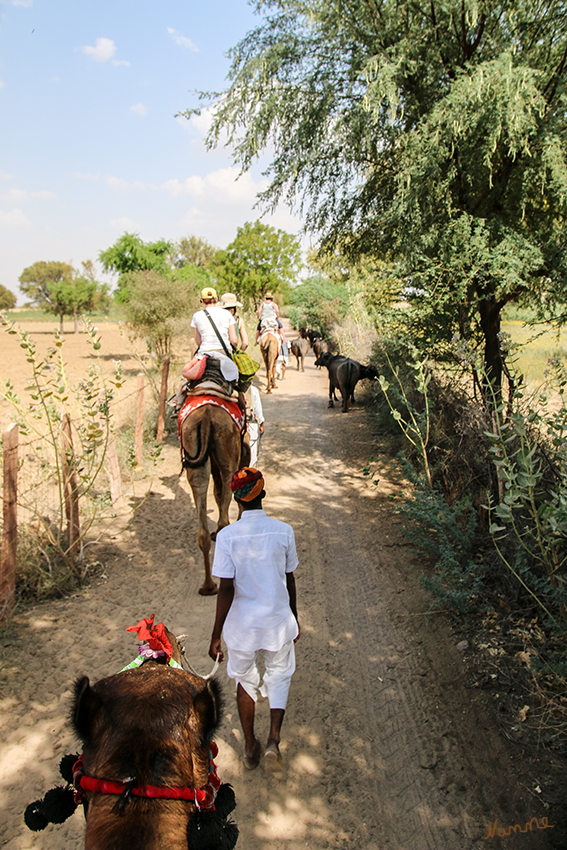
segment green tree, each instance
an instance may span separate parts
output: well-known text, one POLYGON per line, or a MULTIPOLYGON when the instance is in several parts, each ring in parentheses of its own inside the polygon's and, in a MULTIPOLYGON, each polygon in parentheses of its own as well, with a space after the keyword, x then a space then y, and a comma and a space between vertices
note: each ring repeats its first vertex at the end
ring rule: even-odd
POLYGON ((16 306, 17 300, 16 296, 13 292, 3 285, 0 284, 0 310, 9 310, 16 306))
POLYGON ((166 274, 170 269, 169 258, 172 251, 172 244, 164 240, 145 244, 137 234, 125 232, 113 245, 99 254, 99 259, 105 271, 114 273, 119 275, 116 294, 117 300, 121 303, 127 302, 131 294, 131 274, 140 271, 154 271, 162 275, 166 274))
POLYGON ((162 275, 154 271, 140 271, 132 273, 130 299, 124 304, 127 322, 134 335, 147 340, 149 349, 160 358, 171 353, 171 343, 176 334, 189 331, 189 319, 199 306, 199 297, 195 290, 193 280, 162 275))
POLYGON ((423 310, 420 331, 424 345, 449 338, 456 332, 482 345, 490 392, 500 393, 502 366, 499 335, 502 310, 509 302, 532 303, 541 311, 565 300, 567 170, 565 162, 566 122, 567 8, 560 0, 433 0, 411 3, 395 0, 256 0, 255 6, 265 19, 231 51, 230 85, 216 103, 209 143, 213 147, 225 133, 239 165, 246 171, 263 151, 274 151, 267 173, 271 183, 260 197, 269 209, 280 201, 299 202, 308 228, 322 237, 325 245, 347 244, 353 256, 369 254, 384 260, 400 257, 412 300, 423 310))
POLYGON ((182 268, 188 265, 207 268, 210 266, 214 259, 217 249, 205 240, 198 236, 190 235, 173 243, 172 251, 170 259, 176 268, 182 268))
POLYGON ((54 261, 39 261, 25 268, 19 278, 21 291, 34 303, 59 317, 60 321, 60 332, 63 332, 64 316, 74 316, 76 334, 78 331, 78 314, 82 311, 91 311, 104 292, 104 287, 100 286, 94 278, 94 268, 91 261, 84 261, 82 274, 78 273, 70 264, 54 261))
POLYGON ((291 283, 295 280, 301 264, 301 251, 299 240, 291 234, 257 221, 253 223, 246 222, 243 227, 238 228, 236 237, 224 251, 218 251, 210 271, 216 280, 219 290, 236 292, 240 297, 257 303, 267 291, 278 292, 285 297, 291 283))

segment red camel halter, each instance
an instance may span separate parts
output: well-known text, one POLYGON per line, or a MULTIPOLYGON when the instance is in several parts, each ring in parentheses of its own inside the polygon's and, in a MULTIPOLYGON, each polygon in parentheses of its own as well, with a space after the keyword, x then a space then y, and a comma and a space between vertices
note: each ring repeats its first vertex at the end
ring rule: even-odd
MULTIPOLYGON (((218 754, 218 746, 213 742, 209 743, 209 772, 207 781, 203 788, 197 789, 186 786, 174 787, 148 785, 138 787, 133 780, 122 782, 101 779, 85 775, 82 753, 73 766, 74 801, 77 805, 86 801, 85 792, 123 796, 126 801, 130 795, 154 799, 188 800, 195 803, 196 809, 214 811, 217 792, 221 785, 214 760, 218 754)), ((148 641, 140 646, 140 653, 136 659, 125 667, 120 672, 138 667, 150 658, 166 657, 168 666, 183 669, 172 657, 172 646, 167 637, 163 623, 154 624, 154 614, 149 618, 145 618, 135 625, 125 629, 138 634, 138 639, 148 641)))
POLYGON ((118 782, 96 778, 85 775, 83 764, 83 755, 79 756, 73 768, 73 783, 75 790, 74 798, 77 805, 86 801, 85 792, 113 795, 122 795, 129 791, 134 796, 155 799, 162 799, 185 800, 193 802, 198 810, 215 811, 215 801, 220 784, 214 760, 218 754, 218 746, 212 741, 209 747, 209 772, 207 782, 203 788, 197 789, 186 786, 174 787, 148 785, 139 787, 129 782, 118 782))

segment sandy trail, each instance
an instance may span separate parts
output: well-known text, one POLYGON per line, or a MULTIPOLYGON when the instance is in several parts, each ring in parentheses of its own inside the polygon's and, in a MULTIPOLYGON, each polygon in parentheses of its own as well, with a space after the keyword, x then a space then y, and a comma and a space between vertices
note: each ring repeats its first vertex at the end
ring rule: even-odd
MULTIPOLYGON (((427 618, 428 596, 419 589, 415 568, 392 509, 391 496, 401 489, 385 465, 378 487, 366 481, 361 469, 376 449, 364 408, 356 405, 348 415, 327 408, 327 375, 315 369, 311 353, 301 374, 292 365, 275 393, 262 396, 267 426, 259 463, 266 476, 266 512, 294 526, 300 563, 296 576, 302 634, 297 646, 297 663, 283 733, 284 772, 281 778, 241 767, 241 739, 233 689, 223 669, 218 674, 226 696, 226 713, 219 735, 219 775, 236 789, 240 850, 285 850, 343 848, 371 850, 471 850, 483 847, 546 848, 552 831, 485 840, 490 821, 506 827, 546 814, 523 790, 528 781, 519 753, 499 737, 479 691, 468 689, 459 639, 443 617, 427 618)), ((187 482, 179 477, 179 452, 174 435, 167 439, 150 496, 138 510, 132 528, 100 547, 96 556, 104 565, 103 577, 68 599, 46 603, 18 615, 5 636, 5 666, 1 681, 0 844, 10 850, 81 848, 83 821, 79 812, 61 826, 33 835, 21 821, 25 806, 59 781, 57 766, 61 755, 78 749, 67 722, 72 683, 84 672, 93 680, 116 672, 136 655, 136 641, 123 629, 153 612, 175 632, 190 634, 186 647, 193 666, 203 674, 211 668, 207 653, 216 601, 198 596, 203 567, 195 539, 195 514, 187 482)), ((262 702, 257 710, 257 731, 264 740, 268 730, 268 707, 262 702)), ((216 515, 210 495, 211 529, 216 515)))

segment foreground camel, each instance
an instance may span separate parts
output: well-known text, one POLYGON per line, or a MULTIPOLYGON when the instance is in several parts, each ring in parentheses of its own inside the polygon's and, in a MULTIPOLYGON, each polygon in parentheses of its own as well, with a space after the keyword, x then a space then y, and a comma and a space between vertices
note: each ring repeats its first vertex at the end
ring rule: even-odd
POLYGON ((142 644, 138 658, 121 671, 91 684, 86 676, 77 679, 71 717, 72 724, 83 745, 82 755, 65 756, 72 768, 61 766, 62 774, 69 784, 65 788, 58 786, 27 808, 25 818, 30 830, 43 829, 49 823, 61 823, 73 813, 76 805, 83 803, 86 821, 85 850, 181 850, 216 847, 233 848, 239 835, 236 825, 226 819, 236 803, 230 786, 221 785, 213 760, 219 752, 212 738, 220 721, 221 699, 219 687, 214 679, 203 678, 182 668, 180 649, 176 639, 161 623, 153 626, 153 616, 128 630, 149 624, 150 643, 142 644))
POLYGON ((197 514, 198 524, 197 542, 204 558, 205 580, 198 592, 202 595, 215 595, 219 590, 212 578, 210 554, 211 540, 216 540, 216 534, 230 522, 228 514, 232 496, 230 482, 233 474, 240 468, 249 464, 250 450, 248 441, 242 439, 240 430, 228 412, 215 405, 207 404, 192 412, 182 424, 181 436, 184 458, 183 463, 192 492, 197 514), (214 496, 219 513, 216 531, 209 533, 207 517, 207 491, 211 474, 214 482, 214 496))
POLYGON ((272 388, 277 388, 275 377, 276 371, 276 363, 279 351, 279 343, 275 334, 271 332, 265 332, 262 336, 260 342, 260 347, 266 370, 267 383, 266 392, 271 394, 272 388))

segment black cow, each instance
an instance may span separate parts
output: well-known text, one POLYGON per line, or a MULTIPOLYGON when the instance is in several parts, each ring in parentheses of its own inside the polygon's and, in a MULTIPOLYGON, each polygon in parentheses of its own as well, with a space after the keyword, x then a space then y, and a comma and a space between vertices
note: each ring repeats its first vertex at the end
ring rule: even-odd
POLYGON ((355 387, 360 379, 374 379, 378 377, 378 372, 372 365, 365 366, 356 361, 339 354, 335 355, 325 352, 315 362, 315 366, 327 366, 329 374, 329 407, 334 407, 334 400, 337 401, 336 390, 340 391, 342 398, 342 412, 348 412, 349 404, 355 403, 354 394, 355 387))
POLYGON ((304 371, 304 359, 309 350, 309 344, 308 340, 300 337, 294 340, 291 344, 291 352, 296 356, 298 370, 304 371))
MULTIPOLYGON (((315 357, 318 358, 324 353, 329 351, 329 347, 327 342, 317 337, 313 342, 312 346, 315 357)), ((321 368, 320 366, 316 368, 321 368)))

